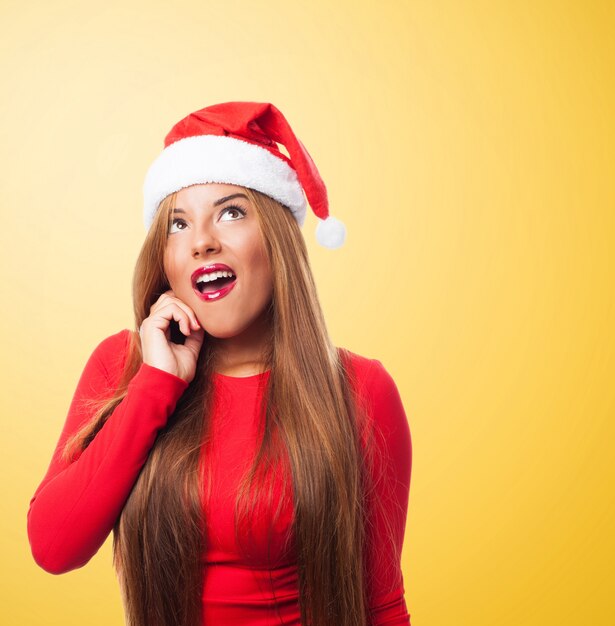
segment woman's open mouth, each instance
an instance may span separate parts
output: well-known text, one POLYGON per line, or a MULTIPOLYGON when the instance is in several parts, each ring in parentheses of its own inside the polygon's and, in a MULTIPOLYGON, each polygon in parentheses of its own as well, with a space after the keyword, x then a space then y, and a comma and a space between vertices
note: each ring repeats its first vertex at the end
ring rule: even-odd
POLYGON ((192 282, 194 291, 202 300, 206 301, 219 300, 230 292, 236 283, 236 277, 234 273, 228 266, 224 266, 225 269, 217 269, 221 266, 217 263, 216 265, 198 270, 193 277, 192 282))

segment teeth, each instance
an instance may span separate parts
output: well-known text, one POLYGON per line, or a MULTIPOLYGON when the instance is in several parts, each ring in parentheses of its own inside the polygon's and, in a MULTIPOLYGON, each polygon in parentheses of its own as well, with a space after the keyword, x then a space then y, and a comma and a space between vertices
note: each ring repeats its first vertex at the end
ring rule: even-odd
POLYGON ((233 273, 229 271, 216 271, 211 273, 201 274, 197 279, 197 284, 203 282, 210 282, 218 278, 225 277, 234 277, 233 273))

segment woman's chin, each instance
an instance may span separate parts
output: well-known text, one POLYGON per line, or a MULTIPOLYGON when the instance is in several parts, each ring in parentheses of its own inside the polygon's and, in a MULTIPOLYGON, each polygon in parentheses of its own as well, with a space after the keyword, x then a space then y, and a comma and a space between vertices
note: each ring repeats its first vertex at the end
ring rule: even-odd
POLYGON ((211 339, 216 340, 222 340, 229 339, 237 335, 231 332, 223 332, 215 330, 205 329, 206 336, 211 339))
POLYGON ((207 336, 213 339, 220 340, 230 339, 236 337, 242 333, 241 329, 222 324, 222 325, 203 324, 201 320, 199 320, 207 336))

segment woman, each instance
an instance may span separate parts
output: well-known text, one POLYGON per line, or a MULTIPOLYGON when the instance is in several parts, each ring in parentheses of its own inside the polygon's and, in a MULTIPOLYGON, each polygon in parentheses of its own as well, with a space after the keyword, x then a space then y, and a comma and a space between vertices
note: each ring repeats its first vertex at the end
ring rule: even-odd
POLYGON ((301 230, 307 199, 320 221, 317 236, 322 244, 335 248, 343 243, 343 225, 328 214, 326 189, 311 158, 278 109, 269 103, 231 102, 211 106, 184 117, 167 135, 164 149, 149 169, 144 185, 146 237, 136 265, 133 288, 136 331, 125 329, 101 341, 85 366, 48 471, 30 502, 27 527, 33 555, 40 567, 57 574, 86 565, 113 529, 113 552, 128 623, 132 626, 223 624, 341 626, 409 624, 400 561, 407 511, 411 466, 411 435, 396 384, 380 362, 333 346, 326 330, 301 230), (278 150, 278 142, 288 150, 288 157, 278 150))

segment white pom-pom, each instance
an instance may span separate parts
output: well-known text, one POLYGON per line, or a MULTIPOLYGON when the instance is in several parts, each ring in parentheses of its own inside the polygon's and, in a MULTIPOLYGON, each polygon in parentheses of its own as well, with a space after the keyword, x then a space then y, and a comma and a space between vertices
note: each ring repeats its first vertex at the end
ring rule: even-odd
POLYGON ((335 249, 341 247, 345 241, 346 231, 345 224, 333 216, 329 216, 324 220, 319 220, 316 229, 316 238, 319 244, 330 249, 335 249))

